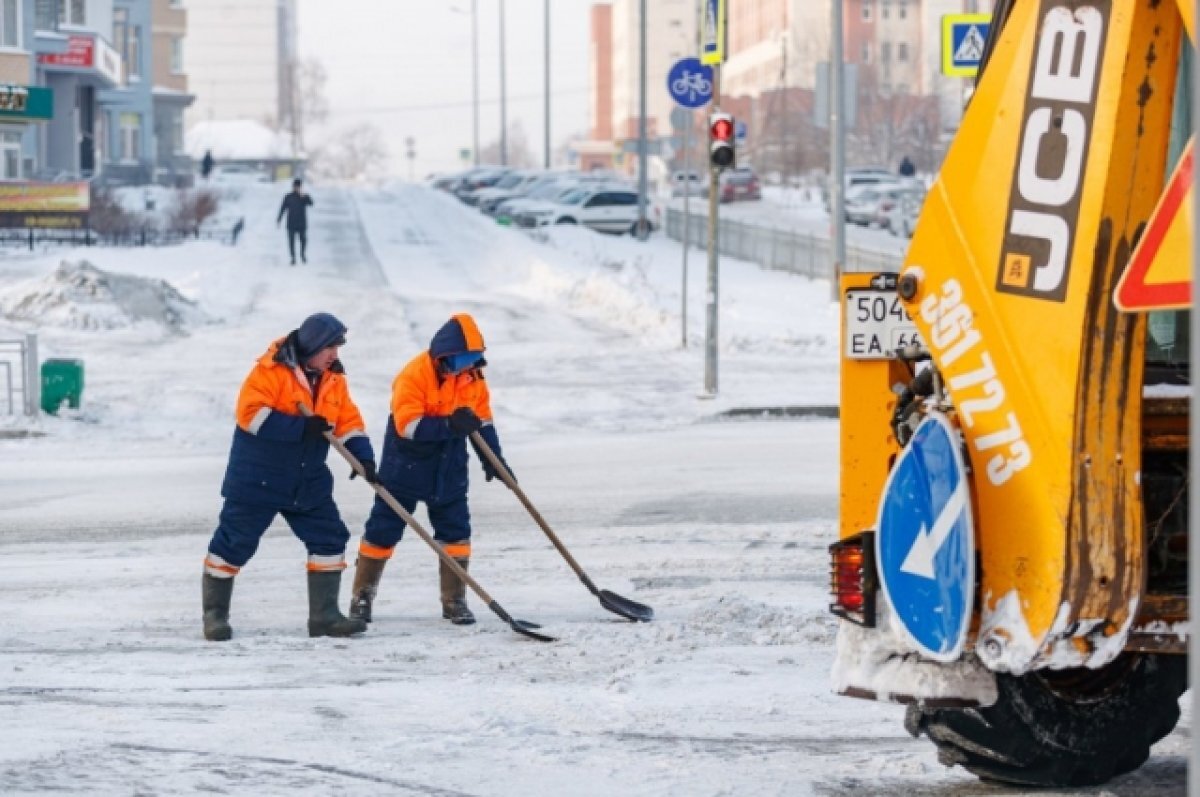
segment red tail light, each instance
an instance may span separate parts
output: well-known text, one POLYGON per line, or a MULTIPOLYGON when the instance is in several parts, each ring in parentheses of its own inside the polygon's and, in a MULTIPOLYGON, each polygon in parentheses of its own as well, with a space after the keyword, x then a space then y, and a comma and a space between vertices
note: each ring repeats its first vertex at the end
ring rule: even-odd
POLYGON ((875 601, 878 584, 875 570, 873 532, 865 531, 830 545, 831 567, 831 599, 830 610, 833 614, 865 627, 874 627, 876 619, 876 605, 875 601))

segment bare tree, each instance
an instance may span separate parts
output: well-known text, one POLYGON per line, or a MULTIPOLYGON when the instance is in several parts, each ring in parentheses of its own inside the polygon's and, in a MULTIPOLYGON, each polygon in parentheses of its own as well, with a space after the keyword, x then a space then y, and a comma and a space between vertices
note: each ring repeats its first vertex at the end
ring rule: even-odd
POLYGON ((329 107, 325 92, 327 73, 322 63, 313 57, 289 62, 283 70, 282 79, 288 101, 284 116, 280 121, 279 127, 290 132, 293 149, 297 154, 305 150, 305 130, 328 119, 329 107))
MULTIPOLYGON (((527 136, 521 123, 518 121, 508 126, 507 145, 508 165, 517 168, 537 168, 542 162, 533 153, 527 136)), ((500 164, 500 145, 499 138, 480 148, 480 162, 487 164, 500 164)))
POLYGON ((336 179, 357 180, 386 171, 388 158, 388 150, 381 131, 374 124, 364 123, 337 134, 332 140, 310 153, 310 165, 314 172, 336 179))

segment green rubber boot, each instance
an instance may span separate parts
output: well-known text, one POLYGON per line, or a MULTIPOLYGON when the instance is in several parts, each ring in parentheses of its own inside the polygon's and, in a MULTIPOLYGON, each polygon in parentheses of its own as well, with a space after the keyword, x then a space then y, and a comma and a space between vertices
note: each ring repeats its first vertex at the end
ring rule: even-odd
POLYGON ((228 620, 234 578, 218 578, 204 572, 202 586, 203 630, 205 639, 211 641, 225 641, 231 639, 232 631, 228 620))
POLYGON ((341 570, 331 571, 308 571, 308 590, 310 610, 308 629, 310 637, 346 637, 364 632, 368 629, 365 621, 344 617, 338 607, 338 600, 341 576, 341 570))

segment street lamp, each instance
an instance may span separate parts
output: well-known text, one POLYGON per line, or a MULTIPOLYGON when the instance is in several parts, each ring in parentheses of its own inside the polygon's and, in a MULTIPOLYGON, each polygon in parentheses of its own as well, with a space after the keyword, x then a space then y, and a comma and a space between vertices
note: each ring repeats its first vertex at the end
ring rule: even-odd
MULTIPOLYGON (((472 37, 472 75, 473 141, 473 161, 475 166, 479 165, 480 152, 479 139, 479 86, 478 29, 477 0, 471 0, 471 8, 470 12, 472 37)), ((465 14, 469 13, 452 4, 449 9, 456 13, 465 14)))

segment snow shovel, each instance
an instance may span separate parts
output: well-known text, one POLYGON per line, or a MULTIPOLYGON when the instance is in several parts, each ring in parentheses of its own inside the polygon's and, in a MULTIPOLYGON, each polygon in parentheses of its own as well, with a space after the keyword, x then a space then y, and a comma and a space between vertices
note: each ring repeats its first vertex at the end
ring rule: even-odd
POLYGON ((651 607, 623 597, 608 590, 599 590, 550 527, 517 483, 498 456, 492 451, 478 431, 471 433, 470 438, 477 448, 487 459, 501 480, 517 497, 589 591, 598 598, 602 607, 609 611, 636 622, 648 622, 653 619, 654 613, 651 607))
MULTIPOLYGON (((360 463, 348 449, 329 430, 323 433, 327 441, 336 448, 351 466, 388 506, 404 520, 438 556, 441 561, 460 579, 467 584, 490 609, 516 632, 533 639, 545 642, 554 642, 557 638, 535 631, 542 627, 535 623, 513 618, 486 592, 480 584, 437 544, 430 534, 424 529, 382 485, 366 482, 365 473, 360 463)), ((296 402, 303 415, 311 417, 313 413, 304 403, 296 402)))

